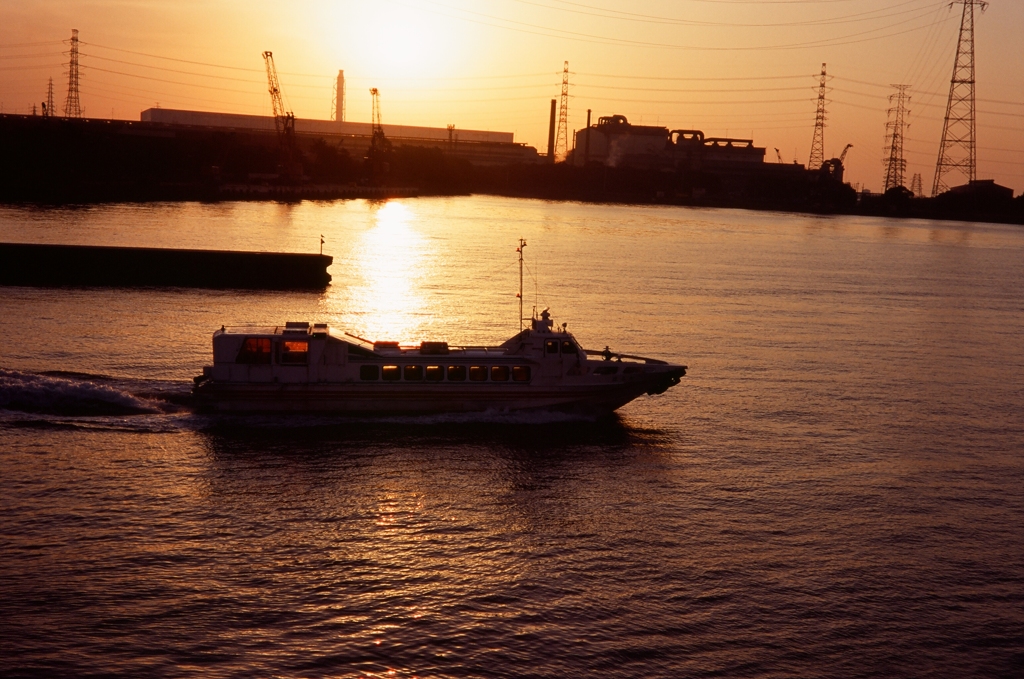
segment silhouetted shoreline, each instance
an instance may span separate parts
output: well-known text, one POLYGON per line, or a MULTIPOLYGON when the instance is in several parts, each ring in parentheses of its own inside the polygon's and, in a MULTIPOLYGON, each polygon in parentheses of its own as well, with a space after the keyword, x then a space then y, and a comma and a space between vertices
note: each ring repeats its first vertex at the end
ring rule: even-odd
POLYGON ((860 193, 842 181, 842 172, 813 171, 796 164, 761 163, 725 170, 612 167, 593 162, 583 166, 543 163, 476 165, 439 147, 397 146, 385 160, 386 174, 370 173, 367 161, 314 136, 302 140, 302 176, 289 178, 281 169, 280 145, 273 131, 204 128, 144 122, 49 118, 0 114, 0 202, 11 204, 58 205, 127 202, 274 200, 284 201, 478 194, 616 204, 655 204, 779 211, 1024 224, 1024 196, 1013 197, 1007 189, 983 182, 931 198, 916 198, 901 188, 882 195, 860 193))

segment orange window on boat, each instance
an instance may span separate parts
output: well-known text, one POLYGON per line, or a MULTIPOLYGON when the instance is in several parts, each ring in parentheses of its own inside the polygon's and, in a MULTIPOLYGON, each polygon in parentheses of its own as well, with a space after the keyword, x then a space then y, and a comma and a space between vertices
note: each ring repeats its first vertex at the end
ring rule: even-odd
POLYGON ((518 382, 529 382, 531 378, 531 370, 530 366, 513 366, 512 371, 512 380, 518 382))
POLYGON ((487 366, 471 366, 469 369, 469 377, 470 381, 487 381, 487 366))
POLYGON ((545 344, 545 350, 547 354, 559 354, 559 344, 558 340, 547 340, 545 344))
POLYGON ((490 377, 491 381, 508 381, 509 377, 509 366, 491 366, 490 373, 490 377))
POLYGON ((444 370, 442 366, 431 366, 427 365, 425 369, 425 379, 428 381, 442 381, 444 377, 444 370))
POLYGON ((406 365, 404 368, 404 379, 411 381, 419 381, 423 380, 423 367, 419 365, 406 365))
POLYGON ((290 340, 286 341, 282 341, 279 360, 281 364, 290 365, 302 365, 307 363, 308 353, 308 341, 303 341, 290 340))
POLYGON ((395 365, 384 365, 382 368, 382 379, 386 381, 398 381, 401 377, 401 370, 399 366, 395 365))
POLYGON ((465 365, 457 365, 455 366, 448 366, 447 372, 449 381, 465 381, 467 373, 465 365))
POLYGON ((268 338, 246 338, 236 358, 236 363, 253 364, 267 364, 271 363, 271 340, 268 338))

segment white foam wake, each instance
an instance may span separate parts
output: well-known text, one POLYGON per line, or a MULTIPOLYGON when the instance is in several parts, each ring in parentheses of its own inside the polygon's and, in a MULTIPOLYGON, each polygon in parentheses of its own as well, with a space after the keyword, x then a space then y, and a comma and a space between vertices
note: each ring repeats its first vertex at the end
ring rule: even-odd
POLYGON ((126 392, 104 385, 88 381, 27 373, 0 368, 0 409, 12 410, 24 412, 63 415, 114 415, 152 413, 160 411, 147 402, 126 392))

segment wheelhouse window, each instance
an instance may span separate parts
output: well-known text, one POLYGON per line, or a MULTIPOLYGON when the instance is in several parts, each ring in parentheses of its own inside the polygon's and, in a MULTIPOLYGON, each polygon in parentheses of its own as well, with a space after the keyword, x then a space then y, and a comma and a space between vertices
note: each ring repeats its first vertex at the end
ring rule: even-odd
POLYGON ((435 382, 444 380, 444 370, 442 366, 431 366, 427 365, 425 369, 425 380, 435 382))
POLYGON ((382 379, 386 381, 398 381, 401 377, 401 368, 396 365, 386 365, 382 367, 382 379))
POLYGON ((279 360, 282 365, 306 365, 308 358, 308 341, 301 341, 289 340, 281 342, 279 360))
POLYGON ((379 366, 375 365, 362 365, 360 368, 360 379, 366 381, 373 381, 379 379, 379 366))
POLYGON ((449 381, 465 381, 467 376, 466 366, 460 365, 453 366, 448 366, 447 373, 449 381))
POLYGON ((510 371, 508 366, 491 366, 490 373, 490 377, 491 381, 508 381, 509 377, 510 371))
POLYGON ((422 366, 418 365, 406 365, 403 370, 404 374, 404 379, 408 381, 422 381, 424 375, 422 366))
POLYGON ((469 377, 470 381, 487 381, 487 366, 470 366, 469 371, 469 377))
POLYGON ((512 366, 512 380, 518 382, 529 382, 531 378, 531 370, 530 366, 512 366))
POLYGON ((268 338, 246 338, 236 358, 236 363, 247 364, 271 364, 271 340, 268 338))
POLYGON ((568 354, 573 355, 577 353, 577 348, 575 343, 570 340, 563 340, 561 346, 561 350, 562 354, 568 354))
POLYGON ((545 344, 545 350, 547 354, 559 354, 559 344, 558 340, 547 340, 545 344))

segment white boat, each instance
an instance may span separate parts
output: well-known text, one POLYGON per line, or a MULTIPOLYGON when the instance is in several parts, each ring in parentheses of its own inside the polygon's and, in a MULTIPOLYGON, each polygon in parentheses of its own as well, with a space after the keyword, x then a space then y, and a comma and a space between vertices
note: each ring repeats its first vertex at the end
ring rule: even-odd
POLYGON ((564 325, 556 327, 546 309, 517 334, 498 346, 449 346, 447 342, 425 341, 412 347, 393 342, 371 342, 347 333, 336 334, 325 324, 292 321, 280 327, 242 328, 222 327, 213 334, 213 365, 204 367, 194 389, 197 405, 203 411, 284 413, 293 412, 365 415, 454 413, 489 411, 558 411, 603 416, 644 394, 659 394, 679 383, 688 368, 665 361, 612 352, 583 349, 564 325))

